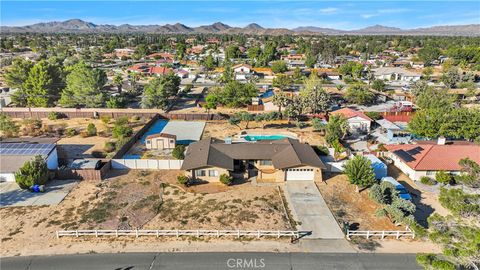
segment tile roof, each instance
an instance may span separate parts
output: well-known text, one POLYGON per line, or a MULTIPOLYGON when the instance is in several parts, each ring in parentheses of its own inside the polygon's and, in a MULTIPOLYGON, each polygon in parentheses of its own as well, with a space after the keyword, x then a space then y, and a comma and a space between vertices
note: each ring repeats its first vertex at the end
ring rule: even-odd
POLYGON ((457 143, 441 145, 424 142, 419 142, 418 144, 398 145, 386 145, 387 150, 397 156, 406 164, 411 168, 415 170, 422 171, 428 170, 435 171, 440 170, 453 171, 457 171, 462 168, 457 163, 462 159, 468 157, 478 163, 480 163, 480 145, 465 143, 457 143))
POLYGON ((331 112, 331 115, 342 115, 348 119, 356 117, 359 117, 369 121, 374 121, 362 112, 346 107, 347 108, 344 108, 331 112))

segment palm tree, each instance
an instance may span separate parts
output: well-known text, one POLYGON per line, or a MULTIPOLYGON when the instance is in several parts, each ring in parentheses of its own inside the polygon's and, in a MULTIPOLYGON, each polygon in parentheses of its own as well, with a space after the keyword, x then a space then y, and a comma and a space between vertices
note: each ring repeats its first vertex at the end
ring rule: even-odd
POLYGON ((122 77, 120 74, 118 74, 113 78, 113 82, 116 87, 117 85, 118 93, 119 93, 123 92, 122 91, 123 78, 122 77))

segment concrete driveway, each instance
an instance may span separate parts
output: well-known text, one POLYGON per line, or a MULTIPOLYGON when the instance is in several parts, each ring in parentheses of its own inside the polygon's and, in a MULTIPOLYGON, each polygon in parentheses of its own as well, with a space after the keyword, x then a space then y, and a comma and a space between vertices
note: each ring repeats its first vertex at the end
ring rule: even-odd
POLYGON ((294 216, 297 221, 302 222, 298 229, 312 232, 312 234, 304 238, 310 239, 344 239, 344 235, 334 217, 313 181, 287 181, 285 187, 285 195, 294 216))
POLYGON ((8 182, 0 183, 0 207, 19 206, 30 206, 51 205, 60 203, 68 194, 71 190, 79 182, 74 180, 54 180, 46 183, 46 189, 44 193, 33 193, 27 190, 21 190, 15 182, 8 182))

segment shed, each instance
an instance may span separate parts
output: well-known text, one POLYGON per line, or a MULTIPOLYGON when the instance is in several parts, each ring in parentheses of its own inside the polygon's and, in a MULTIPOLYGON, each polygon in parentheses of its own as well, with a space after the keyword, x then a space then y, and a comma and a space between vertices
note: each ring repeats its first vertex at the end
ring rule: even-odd
POLYGON ((163 150, 164 149, 171 149, 175 148, 177 136, 172 134, 166 133, 158 133, 160 134, 155 134, 147 136, 146 139, 146 148, 149 149, 163 150))
POLYGON ((371 154, 367 155, 364 156, 371 162, 371 165, 374 171, 376 180, 377 179, 380 179, 387 176, 387 165, 380 160, 380 159, 375 156, 371 154))

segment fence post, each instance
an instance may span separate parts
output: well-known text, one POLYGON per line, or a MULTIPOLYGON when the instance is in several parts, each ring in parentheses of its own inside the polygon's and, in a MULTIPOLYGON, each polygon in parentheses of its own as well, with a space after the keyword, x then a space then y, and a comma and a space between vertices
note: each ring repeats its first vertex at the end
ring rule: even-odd
POLYGON ((260 238, 260 230, 258 230, 257 233, 257 238, 260 238))
POLYGON ((135 233, 137 239, 138 237, 138 229, 135 229, 135 233))
POLYGON ((396 239, 399 239, 400 235, 400 231, 397 231, 396 239))
POLYGON ((76 232, 76 237, 79 237, 78 230, 74 231, 76 232))
POLYGON ((197 237, 201 236, 200 235, 199 230, 197 230, 196 233, 197 233, 197 237))
POLYGON ((385 235, 385 231, 382 231, 382 234, 381 239, 384 239, 385 235))
POLYGON ((370 235, 370 231, 367 231, 367 239, 369 239, 370 235))
POLYGON ((98 230, 95 230, 95 237, 98 237, 98 230))
POLYGON ((350 234, 349 229, 346 230, 347 238, 349 241, 350 239, 350 234))
POLYGON ((176 236, 178 239, 179 235, 179 232, 177 228, 176 232, 176 236))
POLYGON ((276 238, 280 238, 280 230, 277 231, 278 237, 276 238))
POLYGON ((159 235, 159 230, 156 230, 156 236, 158 239, 159 235))
POLYGON ((116 237, 118 238, 118 229, 116 229, 115 232, 116 237))
POLYGON ((237 238, 240 238, 240 230, 237 230, 237 238))
POLYGON ((220 237, 219 230, 216 231, 217 237, 218 239, 219 235, 220 237))
POLYGON ((60 232, 56 231, 56 236, 57 240, 59 237, 59 233, 60 232))

